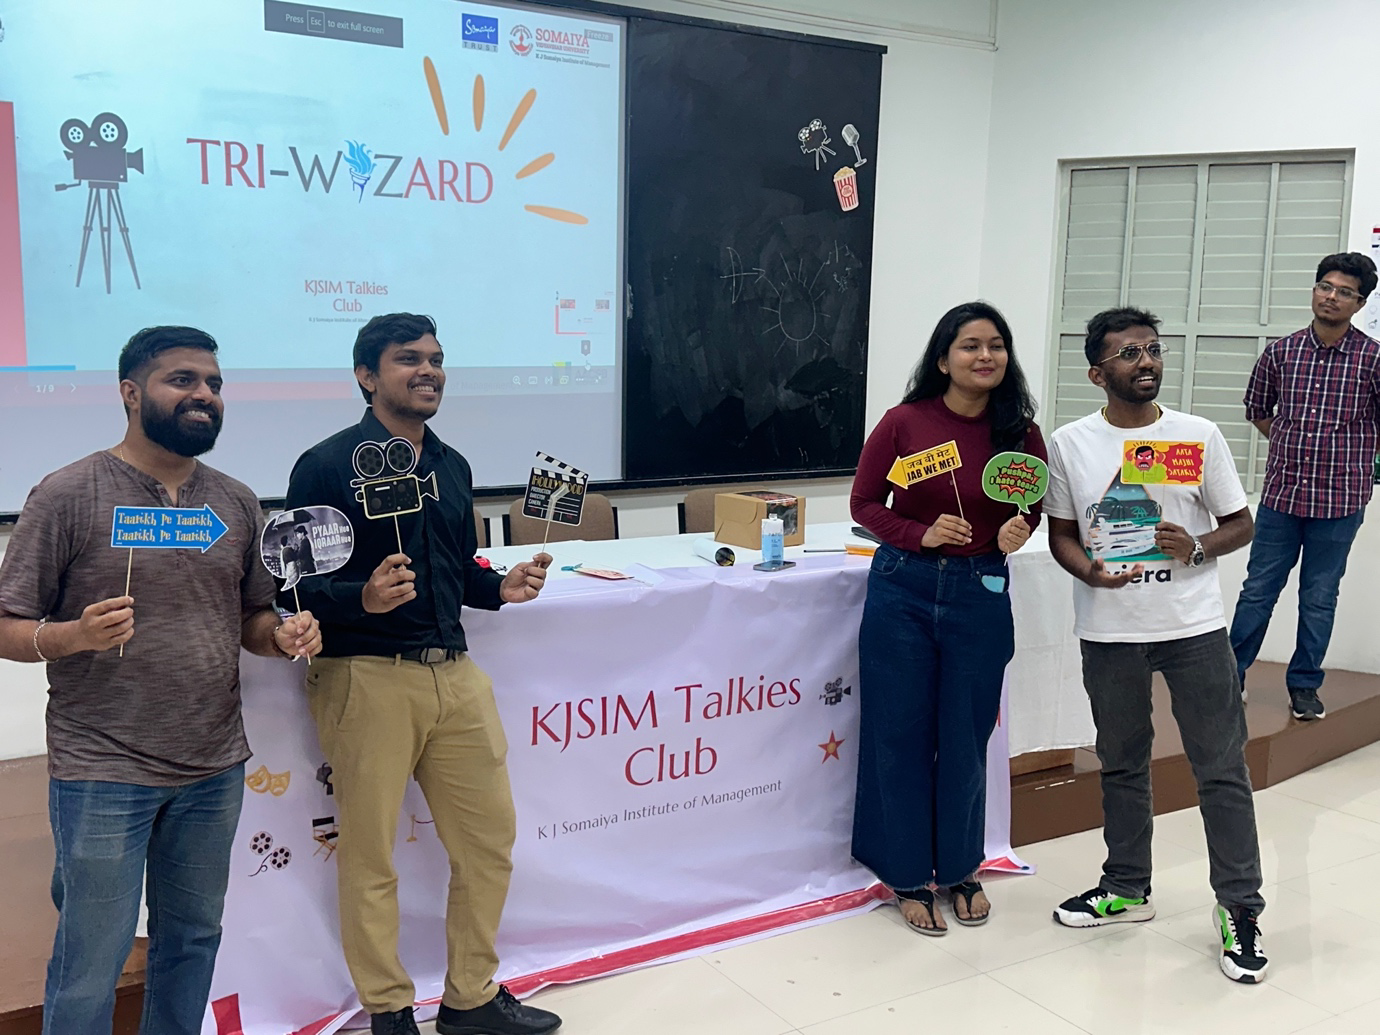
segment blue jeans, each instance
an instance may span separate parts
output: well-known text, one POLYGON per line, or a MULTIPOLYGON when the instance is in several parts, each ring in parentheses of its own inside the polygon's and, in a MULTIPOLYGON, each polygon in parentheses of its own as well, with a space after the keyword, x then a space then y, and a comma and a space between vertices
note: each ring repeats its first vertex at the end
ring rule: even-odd
POLYGON ((221 931, 221 916, 228 882, 230 854, 242 805, 244 768, 241 764, 213 777, 177 787, 155 787, 107 782, 50 780, 49 808, 56 855, 51 891, 59 918, 45 989, 43 1035, 109 1035, 112 1028, 116 983, 132 947, 138 919, 141 884, 147 869, 149 947, 141 1035, 200 1035, 221 931))
POLYGON ((1299 583, 1299 610, 1296 647, 1287 669, 1286 686, 1291 690, 1317 691, 1324 681, 1323 662, 1331 638, 1340 583, 1353 542, 1364 519, 1365 509, 1337 519, 1301 518, 1275 511, 1262 504, 1258 507, 1247 575, 1236 608, 1229 636, 1243 687, 1246 671, 1259 655, 1276 602, 1302 553, 1299 583))
POLYGON ((855 858, 895 891, 915 890, 932 882, 947 886, 964 881, 984 859, 987 744, 998 716, 1005 669, 1015 650, 1007 567, 1001 554, 966 558, 913 553, 882 544, 874 557, 860 631, 860 750, 852 851, 855 858))

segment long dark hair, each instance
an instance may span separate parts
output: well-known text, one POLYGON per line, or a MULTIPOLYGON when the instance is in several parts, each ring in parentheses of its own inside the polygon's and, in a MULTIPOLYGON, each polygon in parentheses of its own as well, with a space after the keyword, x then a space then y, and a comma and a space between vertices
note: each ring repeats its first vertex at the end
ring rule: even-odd
POLYGON ((946 357, 964 325, 979 318, 991 321, 1006 344, 1008 361, 1003 380, 990 391, 988 407, 992 445, 999 449, 1012 447, 1022 440, 1036 413, 1037 408, 1014 352, 1011 330, 1003 315, 993 306, 983 301, 973 301, 956 306, 942 316, 931 335, 925 351, 912 373, 903 402, 909 403, 944 395, 950 385, 950 376, 939 368, 939 361, 946 357))

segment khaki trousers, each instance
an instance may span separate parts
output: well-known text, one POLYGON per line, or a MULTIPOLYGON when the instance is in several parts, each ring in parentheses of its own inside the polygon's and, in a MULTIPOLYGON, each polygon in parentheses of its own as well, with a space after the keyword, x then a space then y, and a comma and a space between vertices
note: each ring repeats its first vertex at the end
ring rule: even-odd
POLYGON ((466 654, 456 660, 435 665, 378 657, 317 658, 307 677, 309 702, 325 755, 331 766, 339 830, 336 851, 342 943, 346 961, 363 1007, 372 1014, 413 1006, 416 989, 398 957, 399 912, 393 854, 407 780, 415 774, 451 864, 446 920, 448 963, 443 1002, 454 1009, 470 1009, 487 1003, 498 991, 492 979, 499 965, 494 943, 508 889, 516 827, 506 763, 507 744, 494 700, 491 681, 466 654))

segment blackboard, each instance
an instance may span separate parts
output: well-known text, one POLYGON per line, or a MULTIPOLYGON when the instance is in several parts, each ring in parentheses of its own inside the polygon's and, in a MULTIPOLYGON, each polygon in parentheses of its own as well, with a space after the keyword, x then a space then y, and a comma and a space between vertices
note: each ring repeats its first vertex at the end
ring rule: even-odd
POLYGON ((882 49, 633 16, 628 29, 628 165, 627 260, 629 285, 624 410, 625 477, 629 482, 842 472, 855 468, 863 435, 882 49), (846 189, 851 176, 858 207, 846 189))

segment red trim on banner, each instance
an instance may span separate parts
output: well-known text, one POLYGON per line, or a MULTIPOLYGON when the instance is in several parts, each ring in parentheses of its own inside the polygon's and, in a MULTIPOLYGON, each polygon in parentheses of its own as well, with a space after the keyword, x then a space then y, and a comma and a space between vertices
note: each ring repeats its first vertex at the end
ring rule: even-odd
POLYGON ((211 1007, 216 1024, 217 1035, 242 1035, 242 1024, 239 1006, 239 994, 233 994, 211 1002, 211 1007))
POLYGON ((341 1017, 340 1013, 319 1020, 307 1026, 296 1031, 291 1035, 316 1035, 341 1017))
POLYGON ((12 102, 0 102, 0 366, 25 366, 27 361, 22 280, 14 112, 12 102))
MULTIPOLYGON (((698 949, 702 949, 859 908, 871 901, 890 901, 892 892, 880 883, 867 888, 687 933, 540 972, 511 979, 504 982, 514 995, 522 997, 548 985, 572 983, 592 979, 698 949)), ((439 998, 424 1001, 429 1004, 439 1002, 439 998)))

